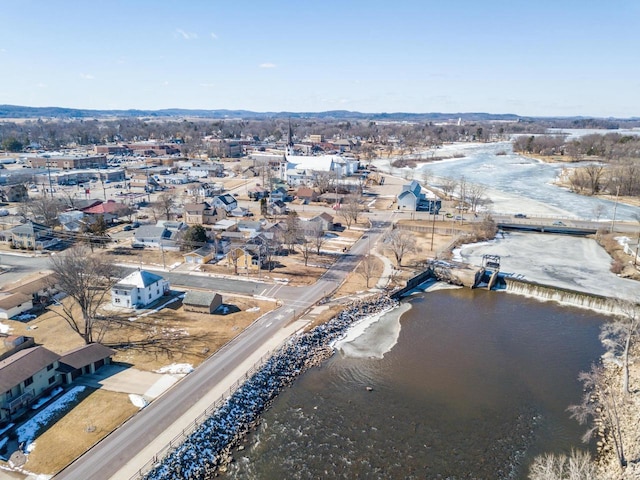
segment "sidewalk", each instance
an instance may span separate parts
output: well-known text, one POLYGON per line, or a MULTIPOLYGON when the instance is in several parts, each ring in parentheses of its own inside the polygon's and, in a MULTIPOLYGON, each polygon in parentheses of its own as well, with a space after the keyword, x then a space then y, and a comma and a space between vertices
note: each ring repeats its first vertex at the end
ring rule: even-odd
POLYGON ((128 480, 135 477, 141 468, 145 467, 154 456, 165 449, 168 444, 192 424, 194 420, 219 399, 223 396, 229 395, 229 390, 236 382, 244 377, 246 372, 250 370, 264 355, 275 350, 290 336, 303 328, 308 324, 309 320, 301 318, 280 330, 264 344, 260 350, 256 351, 227 375, 219 384, 205 395, 199 401, 152 442, 145 447, 139 454, 120 469, 112 478, 128 480))

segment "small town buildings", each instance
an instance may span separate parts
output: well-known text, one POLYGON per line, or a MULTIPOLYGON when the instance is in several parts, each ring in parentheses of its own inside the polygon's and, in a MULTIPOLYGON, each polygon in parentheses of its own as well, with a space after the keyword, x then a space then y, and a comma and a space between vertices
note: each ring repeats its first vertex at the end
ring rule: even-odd
POLYGON ((12 185, 4 186, 0 187, 0 201, 5 202, 23 202, 28 200, 28 191, 25 185, 21 184, 16 185, 12 185))
POLYGON ((34 250, 42 250, 58 243, 58 239, 54 238, 50 229, 44 225, 38 224, 28 220, 26 223, 11 229, 12 241, 14 248, 34 250))
POLYGON ((221 219, 225 218, 226 214, 226 210, 223 208, 217 208, 206 202, 200 203, 189 203, 184 205, 183 212, 184 220, 188 226, 199 225, 213 225, 221 219))
POLYGON ((400 193, 397 197, 397 201, 398 209, 405 210, 416 211, 420 202, 423 197, 420 184, 414 180, 411 183, 403 185, 400 193))
POLYGON ((111 363, 111 357, 117 352, 99 343, 92 343, 74 349, 61 356, 58 361, 59 365, 57 370, 61 374, 63 383, 68 384, 80 376, 86 374, 93 374, 103 366, 111 363))
POLYGON ((160 246, 173 248, 174 238, 178 233, 173 232, 164 226, 143 225, 136 229, 134 236, 134 240, 136 243, 144 245, 148 247, 153 247, 160 248, 160 246))
POLYGON ((189 311, 201 313, 212 314, 222 303, 222 296, 218 293, 207 291, 199 291, 191 290, 186 292, 183 302, 184 311, 189 311))
POLYGON ((213 245, 205 245, 191 252, 184 254, 185 263, 190 264, 197 264, 199 265, 208 263, 215 258, 216 251, 213 245))
POLYGON ((324 212, 302 223, 302 226, 304 230, 315 228, 310 226, 317 226, 320 230, 325 232, 334 230, 334 217, 325 212, 324 212), (311 228, 306 228, 309 226, 311 228))
POLYGON ((227 212, 231 212, 233 210, 238 207, 237 201, 233 195, 229 194, 223 194, 221 195, 217 195, 212 198, 212 206, 217 208, 221 208, 227 212))
POLYGON ((41 346, 35 346, 21 350, 0 362, 0 422, 7 422, 23 411, 34 400, 45 392, 61 383, 61 377, 57 373, 59 355, 41 346))
POLYGON ((143 270, 139 270, 130 274, 122 279, 112 287, 111 291, 112 305, 119 307, 134 308, 144 308, 162 296, 168 293, 170 289, 169 282, 159 275, 143 270))
POLYGON ((108 163, 105 155, 98 155, 96 156, 54 156, 32 157, 28 159, 29 166, 33 168, 52 168, 65 170, 95 168, 106 168, 108 163))
POLYGON ((297 199, 302 200, 306 202, 313 202, 317 201, 318 197, 318 193, 313 188, 307 187, 301 187, 296 191, 295 195, 297 199))
POLYGON ((102 215, 104 219, 107 223, 111 223, 130 210, 127 206, 114 200, 110 199, 108 201, 83 209, 82 212, 88 215, 94 216, 96 217, 102 215))
POLYGON ((15 293, 0 293, 0 319, 9 319, 19 315, 32 309, 33 307, 33 301, 32 296, 24 293, 17 292, 15 293))

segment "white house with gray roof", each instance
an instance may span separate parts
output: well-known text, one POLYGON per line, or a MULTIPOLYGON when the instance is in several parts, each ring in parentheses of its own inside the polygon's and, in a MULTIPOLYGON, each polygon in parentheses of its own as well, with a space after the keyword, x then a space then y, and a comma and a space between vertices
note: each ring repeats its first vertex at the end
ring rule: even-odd
POLYGON ((170 290, 169 282, 159 275, 143 270, 139 270, 130 274, 122 279, 112 287, 111 291, 112 305, 119 307, 132 308, 143 308, 155 301, 170 290))

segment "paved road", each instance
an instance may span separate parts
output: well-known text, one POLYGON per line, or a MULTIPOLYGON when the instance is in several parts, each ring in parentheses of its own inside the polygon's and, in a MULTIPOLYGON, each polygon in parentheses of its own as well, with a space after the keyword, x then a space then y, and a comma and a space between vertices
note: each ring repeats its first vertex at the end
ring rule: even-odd
MULTIPOLYGON (((390 224, 388 219, 374 221, 373 228, 353 246, 350 253, 342 256, 320 280, 310 287, 269 286, 274 292, 270 295, 284 301, 284 306, 262 317, 171 389, 148 406, 71 465, 57 475, 56 479, 79 479, 90 478, 94 480, 109 479, 150 442, 182 415, 238 365, 263 346, 274 334, 306 309, 336 289, 350 271, 356 267, 360 255, 372 247, 390 224)), ((229 288, 230 280, 171 273, 173 281, 186 285, 210 286, 222 290, 220 281, 229 288)), ((237 281, 232 288, 262 287, 267 284, 237 281)))

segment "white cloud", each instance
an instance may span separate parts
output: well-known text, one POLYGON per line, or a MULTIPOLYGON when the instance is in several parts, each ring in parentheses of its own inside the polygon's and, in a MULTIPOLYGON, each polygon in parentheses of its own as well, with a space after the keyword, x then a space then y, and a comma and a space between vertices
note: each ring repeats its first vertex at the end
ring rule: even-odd
POLYGON ((213 83, 200 83, 199 86, 206 88, 211 88, 215 87, 215 84, 213 83))
POLYGON ((211 32, 210 35, 212 39, 217 40, 219 38, 218 35, 217 35, 213 32, 211 32))
POLYGON ((198 37, 197 33, 187 32, 181 29, 177 29, 176 31, 176 35, 181 37, 185 40, 190 40, 198 38, 198 37))
POLYGON ((263 63, 258 66, 261 68, 276 68, 276 64, 270 63, 263 63))
POLYGON ((95 77, 91 74, 89 74, 81 73, 80 76, 82 79, 89 80, 93 80, 95 77))
POLYGON ((47 86, 47 84, 40 82, 36 84, 36 87, 41 88, 46 88, 47 86))

